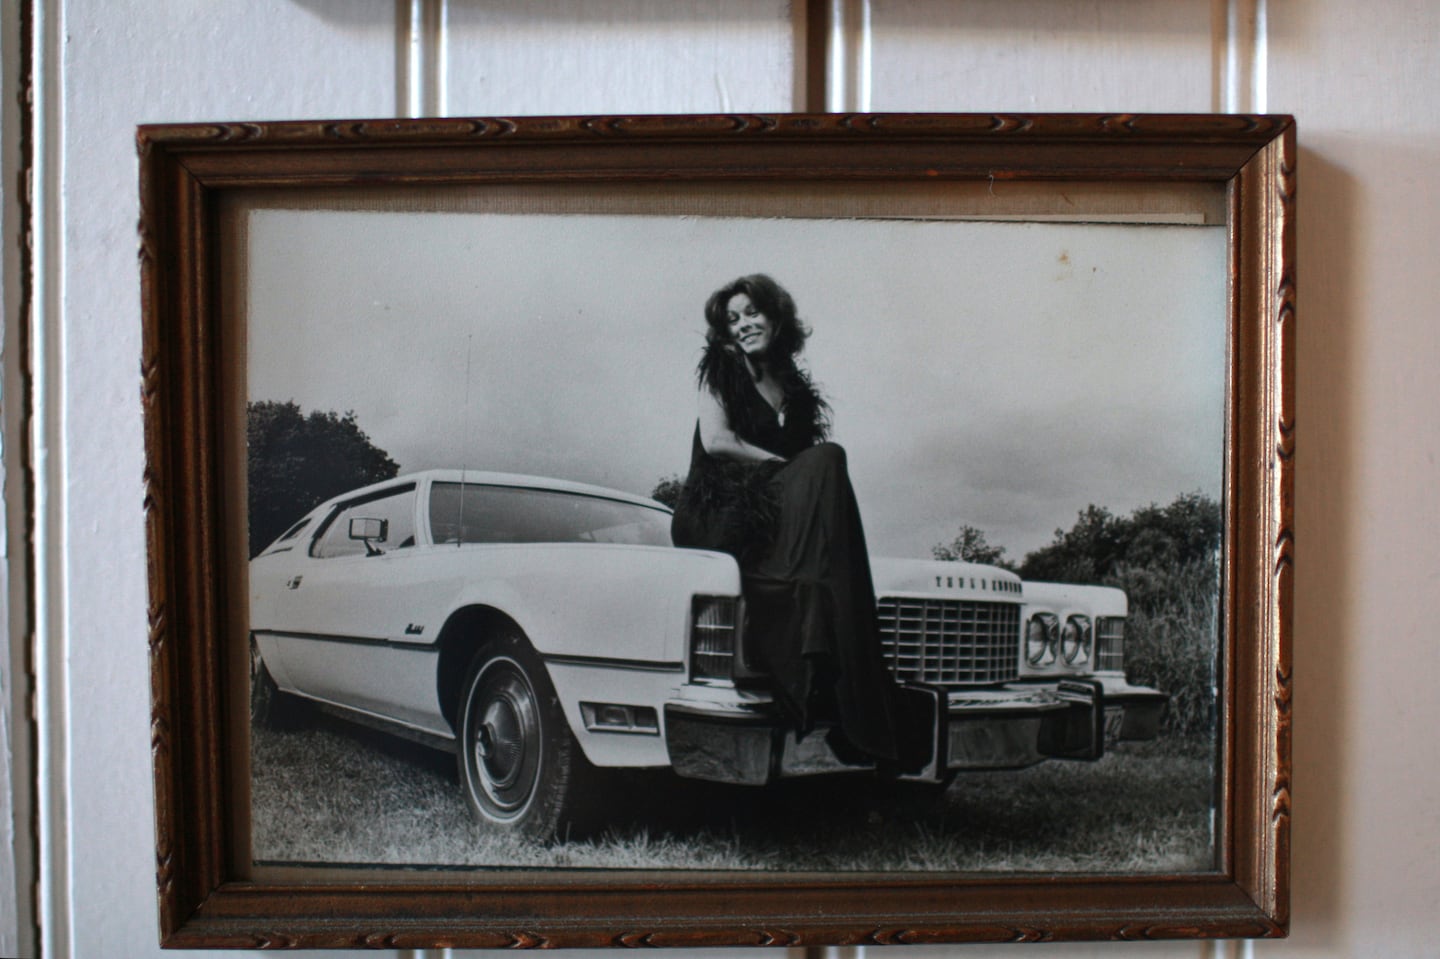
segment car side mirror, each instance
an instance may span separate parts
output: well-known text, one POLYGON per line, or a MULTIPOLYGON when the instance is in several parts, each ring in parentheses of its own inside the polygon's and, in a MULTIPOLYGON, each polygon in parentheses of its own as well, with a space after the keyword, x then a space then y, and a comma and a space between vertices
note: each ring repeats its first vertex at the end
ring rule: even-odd
POLYGON ((355 540, 372 540, 378 542, 385 542, 388 534, 388 519, 358 517, 349 519, 349 538, 355 540))
POLYGON ((352 540, 362 540, 365 544, 368 555, 378 555, 381 551, 373 544, 386 542, 388 533, 388 520, 382 518, 356 517, 349 520, 348 536, 352 540))

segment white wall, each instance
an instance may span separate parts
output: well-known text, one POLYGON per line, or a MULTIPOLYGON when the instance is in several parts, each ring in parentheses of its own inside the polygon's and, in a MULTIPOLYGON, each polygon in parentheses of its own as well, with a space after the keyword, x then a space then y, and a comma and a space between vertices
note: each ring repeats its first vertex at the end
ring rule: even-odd
MULTIPOLYGON (((1159 4, 1123 0, 874 0, 844 0, 850 32, 843 67, 846 105, 882 109, 1166 110, 1261 109, 1296 113, 1300 131, 1301 275, 1293 938, 1254 946, 1264 956, 1433 955, 1440 940, 1440 782, 1433 731, 1439 724, 1429 603, 1437 582, 1436 391, 1429 378, 1440 357, 1432 262, 1440 241, 1440 9, 1425 0, 1244 0, 1159 4)), ((787 110, 799 103, 793 15, 780 0, 581 0, 420 3, 414 46, 407 3, 390 0, 37 0, 37 310, 34 332, 39 499, 37 521, 43 943, 49 956, 157 954, 149 755, 145 561, 142 516, 135 124, 142 121, 403 115, 414 104, 451 112, 787 110)), ((1008 947, 997 955, 1192 957, 1244 949, 1179 943, 1153 946, 1008 947)), ((9 313, 4 349, 14 351, 18 329, 9 313)))
POLYGON ((1436 955, 1440 948, 1440 751, 1429 731, 1440 717, 1429 667, 1436 659, 1430 613, 1440 574, 1440 505, 1435 494, 1440 431, 1434 372, 1440 362, 1440 323, 1434 255, 1440 243, 1440 7, 1430 3, 1364 5, 1333 0, 1282 0, 1270 8, 1270 108, 1297 113, 1300 124, 1300 352, 1297 550, 1296 681, 1296 945, 1316 954, 1436 955))

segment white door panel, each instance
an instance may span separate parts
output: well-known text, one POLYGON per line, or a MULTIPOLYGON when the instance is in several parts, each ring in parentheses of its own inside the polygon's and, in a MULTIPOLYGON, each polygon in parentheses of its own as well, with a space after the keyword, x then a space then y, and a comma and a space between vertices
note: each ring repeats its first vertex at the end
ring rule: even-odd
POLYGON ((780 0, 607 0, 601 4, 588 0, 489 0, 483 3, 450 3, 446 28, 444 98, 449 115, 696 112, 774 112, 794 109, 796 55, 791 4, 780 0))
POLYGON ((408 648, 382 644, 361 644, 282 634, 269 638, 267 645, 278 647, 286 678, 294 689, 308 696, 449 737, 451 729, 439 712, 436 678, 439 651, 428 648, 408 648))
POLYGON ((931 0, 876 1, 871 4, 871 108, 879 111, 1046 112, 1085 111, 1164 112, 1203 112, 1214 109, 1216 52, 1215 5, 1208 3, 1117 3, 1112 0, 973 0, 963 3, 938 3, 931 0))

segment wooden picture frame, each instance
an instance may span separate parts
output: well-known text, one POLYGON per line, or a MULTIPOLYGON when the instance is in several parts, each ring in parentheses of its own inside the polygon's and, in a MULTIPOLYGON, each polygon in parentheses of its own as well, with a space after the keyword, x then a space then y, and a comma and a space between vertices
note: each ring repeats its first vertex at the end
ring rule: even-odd
POLYGON ((760 946, 1285 936, 1288 926, 1295 291, 1295 126, 1284 116, 1004 115, 788 115, 396 120, 158 125, 139 128, 147 515, 158 892, 162 944, 176 948, 760 946), (1214 870, 1181 874, 717 873, 556 870, 403 871, 361 869, 255 875, 239 851, 249 830, 238 796, 235 717, 245 713, 246 652, 227 638, 244 629, 241 528, 235 499, 236 383, 245 359, 225 321, 226 205, 261 194, 332 200, 408 190, 571 188, 621 197, 689 190, 732 198, 742 216, 770 207, 830 216, 865 196, 870 216, 923 217, 936 188, 973 195, 998 183, 1020 198, 1006 216, 1056 210, 1057 197, 1119 214, 1145 195, 1213 191, 1226 229, 1225 417, 1214 870))

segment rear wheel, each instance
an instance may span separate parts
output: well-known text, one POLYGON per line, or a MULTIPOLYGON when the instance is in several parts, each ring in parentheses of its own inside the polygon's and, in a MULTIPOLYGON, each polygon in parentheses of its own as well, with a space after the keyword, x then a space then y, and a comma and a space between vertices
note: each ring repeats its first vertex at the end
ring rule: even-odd
POLYGON ((553 686, 538 658, 521 635, 511 633, 485 646, 472 662, 460 694, 458 772, 472 811, 481 821, 543 841, 580 833, 591 824, 587 804, 581 801, 596 772, 585 759, 568 726, 553 686))

